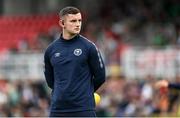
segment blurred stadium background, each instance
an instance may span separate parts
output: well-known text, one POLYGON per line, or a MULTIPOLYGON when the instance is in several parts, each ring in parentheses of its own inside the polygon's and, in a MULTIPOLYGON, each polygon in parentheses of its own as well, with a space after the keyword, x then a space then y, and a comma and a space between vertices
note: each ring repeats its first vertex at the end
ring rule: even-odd
POLYGON ((81 33, 96 43, 100 50, 105 61, 107 69, 107 80, 103 87, 98 90, 102 98, 101 102, 96 108, 98 116, 137 116, 169 116, 180 117, 180 103, 179 92, 175 90, 168 90, 163 88, 159 91, 154 88, 154 83, 160 79, 166 79, 172 82, 180 83, 180 4, 179 0, 95 0, 8 0, 0 0, 0 116, 19 116, 23 117, 28 116, 35 116, 44 117, 48 116, 48 109, 50 101, 50 91, 45 82, 43 71, 43 53, 48 44, 58 37, 61 31, 58 25, 58 14, 59 10, 68 5, 75 6, 81 9, 83 16, 83 27, 81 33))

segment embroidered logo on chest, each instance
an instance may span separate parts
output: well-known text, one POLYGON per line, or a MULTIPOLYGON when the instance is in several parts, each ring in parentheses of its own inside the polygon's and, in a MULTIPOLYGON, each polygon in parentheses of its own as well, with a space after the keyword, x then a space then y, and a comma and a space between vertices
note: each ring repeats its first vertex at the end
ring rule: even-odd
POLYGON ((74 51, 74 55, 79 56, 82 54, 82 50, 80 49, 75 49, 74 51))
POLYGON ((59 57, 60 55, 60 53, 55 53, 54 55, 55 57, 59 57))

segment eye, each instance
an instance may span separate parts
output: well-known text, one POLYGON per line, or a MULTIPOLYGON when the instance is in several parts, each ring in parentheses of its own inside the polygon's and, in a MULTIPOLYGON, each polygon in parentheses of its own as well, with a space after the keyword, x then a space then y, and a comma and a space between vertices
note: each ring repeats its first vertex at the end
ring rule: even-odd
POLYGON ((71 20, 71 22, 77 22, 77 20, 71 20))

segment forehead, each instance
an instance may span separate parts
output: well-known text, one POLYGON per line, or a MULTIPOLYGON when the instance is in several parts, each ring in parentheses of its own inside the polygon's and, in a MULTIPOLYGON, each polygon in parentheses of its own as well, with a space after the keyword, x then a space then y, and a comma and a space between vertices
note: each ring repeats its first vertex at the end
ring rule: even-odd
POLYGON ((68 14, 64 16, 64 18, 69 20, 74 19, 81 19, 81 13, 76 13, 78 14, 68 14))

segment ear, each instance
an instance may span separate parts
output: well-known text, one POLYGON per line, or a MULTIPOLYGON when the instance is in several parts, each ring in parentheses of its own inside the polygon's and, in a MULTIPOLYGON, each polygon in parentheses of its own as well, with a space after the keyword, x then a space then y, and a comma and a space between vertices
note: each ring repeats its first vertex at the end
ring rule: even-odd
POLYGON ((64 27, 64 20, 60 19, 59 21, 59 25, 62 27, 64 27))

